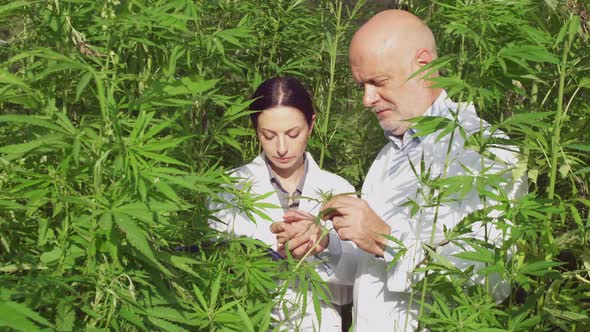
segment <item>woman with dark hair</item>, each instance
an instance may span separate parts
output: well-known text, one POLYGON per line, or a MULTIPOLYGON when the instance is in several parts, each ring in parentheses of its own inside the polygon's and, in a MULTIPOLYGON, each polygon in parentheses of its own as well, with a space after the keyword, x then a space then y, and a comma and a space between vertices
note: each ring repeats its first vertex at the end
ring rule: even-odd
MULTIPOLYGON (((224 197, 230 207, 216 206, 216 216, 220 221, 212 221, 211 226, 221 232, 227 233, 231 236, 246 236, 260 240, 283 254, 284 248, 277 247, 276 236, 269 230, 270 222, 261 216, 266 215, 273 221, 280 221, 290 213, 308 213, 317 215, 321 206, 321 193, 331 192, 337 194, 355 192, 354 187, 341 177, 320 169, 310 154, 306 152, 307 142, 312 132, 316 116, 311 97, 299 81, 293 78, 272 78, 262 83, 256 90, 253 96, 251 119, 263 152, 251 162, 235 170, 232 175, 244 180, 239 185, 239 189, 247 185, 252 194, 265 196, 259 203, 268 203, 279 208, 264 208, 255 215, 244 212, 232 207, 233 195, 229 194, 224 197)), ((327 282, 332 294, 331 303, 321 303, 321 327, 317 320, 311 294, 308 293, 305 314, 301 315, 302 309, 292 308, 289 317, 284 317, 282 310, 276 310, 277 318, 287 330, 314 331, 341 331, 341 319, 338 306, 352 302, 351 287, 343 282, 354 268, 353 259, 354 247, 347 241, 330 240, 338 235, 332 230, 321 243, 327 247, 322 257, 312 256, 307 259, 313 261, 320 276, 327 282), (336 254, 342 253, 341 259, 350 260, 351 264, 338 264, 339 270, 333 271, 325 261, 333 256, 329 253, 336 254)), ((295 290, 289 290, 286 295, 286 299, 295 299, 295 290)), ((309 243, 310 248, 315 244, 309 243)))

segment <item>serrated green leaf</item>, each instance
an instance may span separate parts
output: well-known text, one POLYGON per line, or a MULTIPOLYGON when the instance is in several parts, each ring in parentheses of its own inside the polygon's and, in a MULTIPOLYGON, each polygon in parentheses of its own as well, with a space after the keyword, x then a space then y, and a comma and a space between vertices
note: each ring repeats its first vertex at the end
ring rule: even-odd
POLYGON ((154 181, 154 186, 163 194, 168 198, 173 201, 176 202, 182 202, 182 199, 179 197, 174 189, 164 181, 156 181, 155 183, 154 181))
POLYGON ((50 121, 36 116, 22 115, 0 115, 0 122, 13 123, 20 123, 35 126, 47 128, 59 132, 63 132, 63 129, 61 127, 50 121))
POLYGON ((147 235, 143 229, 137 225, 137 221, 132 220, 128 215, 118 212, 113 213, 115 223, 124 234, 129 243, 142 254, 151 262, 163 272, 168 275, 171 275, 171 272, 158 262, 155 256, 147 238, 147 235))
POLYGON ((39 314, 23 304, 11 301, 9 301, 2 303, 0 301, 0 312, 4 313, 0 317, 0 326, 4 325, 5 326, 11 326, 20 330, 20 327, 16 327, 13 325, 20 326, 26 326, 28 330, 35 330, 39 329, 30 321, 49 327, 53 327, 53 325, 46 319, 39 314))
POLYGON ((162 154, 159 154, 146 151, 141 151, 141 150, 137 153, 152 160, 168 164, 172 164, 181 166, 188 167, 188 165, 182 162, 175 159, 162 154))
POLYGON ((160 328, 164 331, 175 331, 184 332, 184 331, 188 332, 189 331, 177 325, 166 320, 157 318, 152 316, 148 316, 148 319, 155 325, 160 328))
POLYGON ((544 307, 543 310, 548 313, 557 318, 562 319, 569 321, 575 322, 590 321, 590 317, 587 314, 576 312, 565 310, 556 309, 544 307))
POLYGON ((29 142, 17 144, 7 145, 0 147, 0 153, 10 155, 19 156, 27 153, 38 148, 46 146, 60 146, 64 145, 64 135, 60 134, 49 134, 29 142))
POLYGON ((81 95, 84 91, 88 85, 88 84, 93 77, 94 75, 90 72, 86 72, 81 78, 78 83, 76 87, 75 101, 79 101, 81 95))
POLYGON ((193 284, 193 291, 196 296, 198 301, 202 307, 203 311, 207 311, 209 308, 208 304, 203 295, 203 294, 197 286, 198 285, 193 284))
POLYGON ((5 16, 8 14, 12 11, 14 11, 18 9, 25 9, 23 8, 31 3, 28 1, 11 1, 6 4, 1 6, 0 7, 0 15, 5 16))
POLYGON ((248 332, 255 332, 254 325, 242 306, 238 303, 237 308, 238 314, 245 327, 248 332))
POLYGON ((40 328, 32 322, 28 317, 12 307, 9 303, 4 303, 0 302, 0 311, 3 315, 0 315, 0 326, 22 331, 36 331, 40 328))
POLYGON ((550 268, 558 266, 565 264, 564 263, 549 261, 538 261, 536 262, 523 264, 519 270, 519 273, 529 274, 535 276, 545 276, 553 278, 561 279, 561 275, 556 271, 550 268))
POLYGON ((76 313, 69 300, 64 300, 59 303, 57 307, 57 311, 56 326, 59 331, 70 331, 74 330, 75 323, 76 319, 76 313))
POLYGON ((56 246, 51 250, 40 255, 40 261, 45 264, 48 265, 52 265, 56 263, 62 257, 63 251, 62 249, 56 246))
POLYGON ((123 318, 138 327, 145 331, 148 331, 141 317, 135 313, 132 309, 127 306, 122 306, 119 312, 122 318, 123 318))
MULTIPOLYGON (((11 84, 17 86, 26 90, 30 90, 30 87, 25 81, 3 69, 0 69, 0 83, 7 84, 11 84)), ((2 7, 4 7, 5 6, 0 6, 0 12, 2 7)))
POLYGON ((216 307, 221 283, 221 275, 223 274, 218 274, 218 275, 211 285, 210 294, 210 302, 209 307, 212 308, 216 307))
POLYGON ((160 318, 170 321, 185 324, 190 324, 187 313, 180 310, 168 307, 160 306, 156 306, 149 309, 146 312, 148 316, 160 318))
POLYGON ((581 79, 578 85, 581 88, 590 88, 590 79, 589 77, 585 77, 581 79))
POLYGON ((116 207, 113 210, 113 212, 117 212, 125 214, 143 221, 147 223, 153 223, 153 215, 149 208, 145 203, 141 202, 135 202, 116 207))

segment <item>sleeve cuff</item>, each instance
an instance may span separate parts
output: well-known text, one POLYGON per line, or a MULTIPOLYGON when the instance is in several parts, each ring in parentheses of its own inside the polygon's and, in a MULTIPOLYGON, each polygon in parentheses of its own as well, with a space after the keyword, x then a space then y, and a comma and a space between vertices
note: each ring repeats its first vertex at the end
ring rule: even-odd
MULTIPOLYGON (((388 263, 391 263, 400 250, 401 249, 399 244, 389 239, 388 240, 384 249, 383 257, 377 256, 375 257, 377 257, 384 260, 388 263)), ((390 235, 391 237, 395 237, 403 241, 403 234, 399 234, 401 233, 397 231, 392 231, 390 235)))
POLYGON ((321 261, 320 265, 325 271, 328 276, 332 276, 337 266, 341 256, 342 252, 341 244, 340 239, 335 231, 332 230, 328 233, 329 241, 327 248, 323 251, 315 255, 316 258, 321 261))
POLYGON ((327 247, 320 255, 324 254, 327 255, 340 257, 341 253, 342 255, 342 250, 339 236, 337 234, 334 230, 331 230, 328 234, 329 242, 327 247))

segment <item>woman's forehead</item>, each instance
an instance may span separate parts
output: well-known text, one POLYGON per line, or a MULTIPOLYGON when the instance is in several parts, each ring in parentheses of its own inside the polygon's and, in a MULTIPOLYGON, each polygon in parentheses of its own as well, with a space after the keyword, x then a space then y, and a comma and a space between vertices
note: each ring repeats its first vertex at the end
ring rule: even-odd
POLYGON ((302 125, 306 125, 306 119, 302 111, 301 111, 296 108, 288 106, 277 106, 261 112, 258 118, 258 126, 262 129, 264 128, 274 130, 288 130, 302 125))

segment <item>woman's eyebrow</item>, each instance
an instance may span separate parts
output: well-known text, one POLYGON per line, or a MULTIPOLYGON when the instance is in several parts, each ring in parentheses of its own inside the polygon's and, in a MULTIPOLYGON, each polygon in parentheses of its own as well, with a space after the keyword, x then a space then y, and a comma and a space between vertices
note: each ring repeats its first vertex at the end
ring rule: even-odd
MULTIPOLYGON (((260 128, 261 131, 267 132, 273 134, 277 134, 277 132, 266 128, 260 128)), ((295 126, 297 127, 293 127, 286 130, 285 133, 288 133, 301 128, 301 126, 295 126)))
POLYGON ((276 132, 272 130, 264 128, 260 128, 261 131, 266 132, 273 134, 276 134, 276 132))
POLYGON ((296 130, 302 128, 299 126, 295 126, 297 127, 293 127, 287 130, 286 132, 288 133, 296 130))

